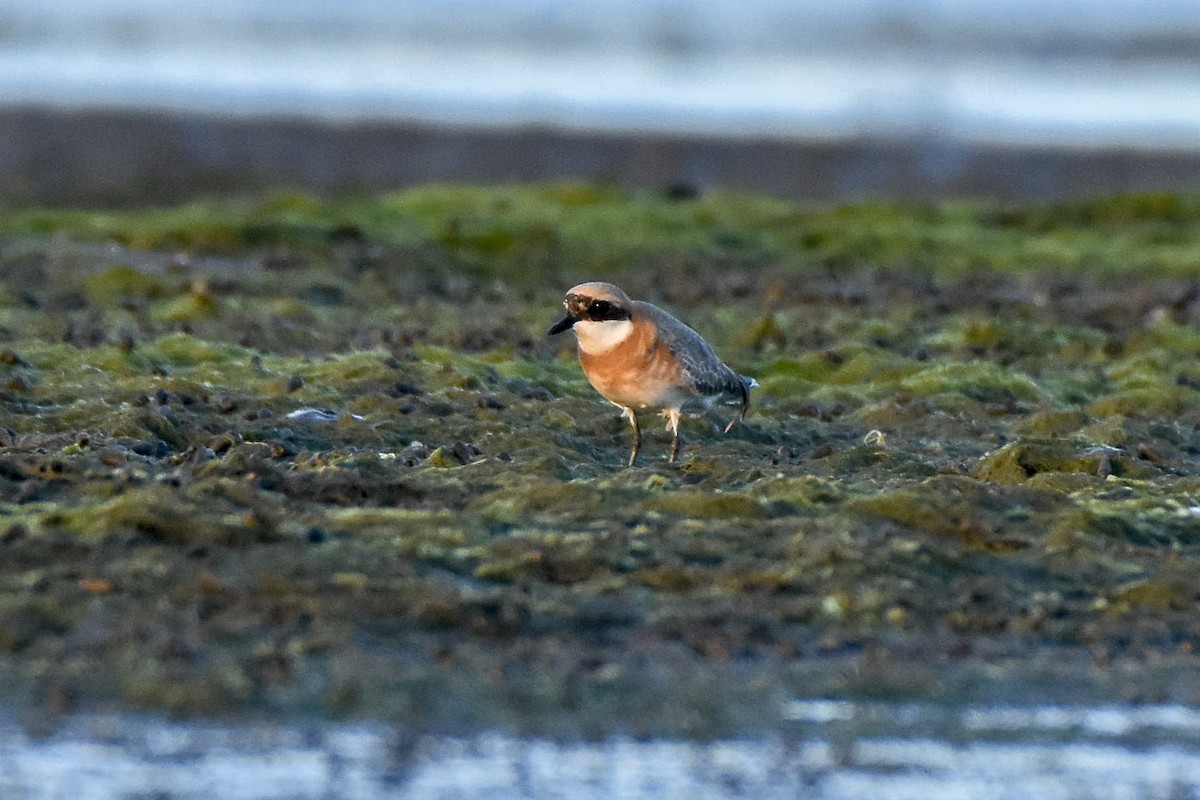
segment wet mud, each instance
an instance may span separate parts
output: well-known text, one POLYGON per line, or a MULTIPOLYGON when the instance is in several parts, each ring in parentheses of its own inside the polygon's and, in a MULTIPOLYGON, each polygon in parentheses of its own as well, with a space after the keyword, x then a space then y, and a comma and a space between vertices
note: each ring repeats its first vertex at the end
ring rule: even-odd
POLYGON ((175 714, 370 717, 448 731, 493 726, 572 735, 620 732, 707 736, 771 726, 789 697, 1198 703, 1196 643, 1200 634, 1200 201, 1188 196, 1144 195, 1049 206, 963 203, 803 207, 744 195, 677 197, 594 186, 430 187, 380 197, 219 200, 137 211, 9 210, 0 215, 0 673, 6 701, 40 719, 87 708, 143 708, 175 714), (721 435, 731 409, 684 421, 681 463, 666 464, 669 434, 646 420, 640 466, 626 470, 629 425, 585 383, 568 342, 544 338, 567 286, 602 278, 664 306, 702 332, 730 365, 760 381, 747 422, 721 435))

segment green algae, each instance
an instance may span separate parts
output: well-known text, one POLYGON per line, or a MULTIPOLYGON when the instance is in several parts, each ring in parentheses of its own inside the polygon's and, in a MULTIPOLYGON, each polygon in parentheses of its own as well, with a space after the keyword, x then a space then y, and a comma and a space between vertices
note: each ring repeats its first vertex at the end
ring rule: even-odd
POLYGON ((1147 608, 1165 610, 1185 611, 1194 609, 1197 602, 1194 591, 1189 587, 1177 583, 1148 580, 1138 580, 1117 588, 1114 598, 1121 608, 1147 608))
POLYGON ((905 377, 898 382, 899 388, 914 395, 933 396, 946 393, 960 393, 982 402, 1003 402, 1011 398, 1017 401, 1035 402, 1041 399, 1042 391, 1035 382, 1026 377, 991 363, 970 362, 962 363, 937 364, 905 377))
MULTIPOLYGON (((1080 430, 1089 424, 1091 418, 1085 413, 1079 410, 1069 409, 1054 409, 1031 414, 1016 427, 1017 433, 1033 436, 1062 436, 1080 430)), ((1117 444, 1104 438, 1100 438, 1095 441, 1106 444, 1117 444)))
POLYGON ((99 308, 127 305, 145 304, 149 300, 161 298, 169 292, 166 286, 160 279, 142 273, 130 266, 114 266, 83 281, 82 290, 89 303, 99 308))
MULTIPOLYGON (((1194 198, 1145 195, 1029 208, 970 202, 804 208, 763 198, 717 194, 682 201, 605 186, 478 187, 442 185, 373 198, 218 200, 138 212, 19 210, 0 215, 0 660, 27 679, 30 703, 51 696, 205 714, 236 710, 374 715, 442 724, 560 719, 568 695, 599 729, 620 728, 610 675, 624 675, 622 708, 646 708, 682 674, 713 690, 717 718, 742 701, 761 712, 779 694, 918 694, 1091 691, 1135 698, 1161 664, 1172 664, 1174 699, 1198 702, 1194 646, 1200 520, 1200 333, 1192 285, 1200 268, 1200 206, 1194 198), (751 416, 724 436, 727 408, 684 422, 681 464, 665 463, 669 436, 646 414, 639 467, 625 470, 630 428, 584 381, 570 343, 544 337, 567 287, 583 278, 608 278, 684 317, 737 369, 758 379, 751 416), (1053 686, 1025 670, 1068 655, 1092 666, 1053 686), (730 665, 762 689, 750 703, 730 665)), ((658 729, 697 731, 695 719, 665 710, 658 729)))
POLYGON ((676 493, 649 498, 640 505, 641 510, 661 513, 679 517, 700 519, 721 518, 753 518, 765 516, 767 512, 761 505, 752 498, 744 494, 723 492, 719 493, 676 493))
POLYGON ((972 468, 971 474, 982 480, 1006 484, 1021 483, 1038 474, 1051 473, 1077 473, 1106 477, 1111 474, 1133 477, 1140 476, 1144 471, 1126 454, 1109 446, 1079 446, 1064 440, 1045 440, 1028 439, 1008 444, 983 458, 972 468))
POLYGON ((1089 404, 1088 411, 1097 416, 1113 415, 1130 417, 1135 416, 1147 416, 1157 418, 1173 418, 1200 411, 1200 395, 1193 389, 1178 386, 1168 380, 1159 380, 1155 385, 1114 392, 1101 397, 1089 404))
POLYGON ((717 193, 682 202, 608 187, 568 186, 547 187, 426 186, 367 201, 359 198, 322 200, 297 194, 256 201, 202 201, 175 208, 112 212, 33 210, 7 213, 0 231, 43 235, 60 230, 81 237, 112 239, 135 248, 227 252, 254 246, 329 247, 363 238, 409 247, 432 247, 475 273, 529 279, 566 265, 612 274, 666 258, 688 268, 786 262, 802 267, 868 264, 948 276, 983 270, 1018 272, 1054 270, 1098 274, 1187 275, 1195 266, 1194 244, 1200 215, 1195 197, 1175 198, 1179 206, 1164 220, 1125 212, 1142 201, 1149 210, 1166 207, 1156 194, 1016 210, 989 203, 948 202, 937 206, 871 203, 831 208, 802 208, 772 199, 717 193), (1122 224, 1099 230, 1105 219, 1120 219, 1122 224))

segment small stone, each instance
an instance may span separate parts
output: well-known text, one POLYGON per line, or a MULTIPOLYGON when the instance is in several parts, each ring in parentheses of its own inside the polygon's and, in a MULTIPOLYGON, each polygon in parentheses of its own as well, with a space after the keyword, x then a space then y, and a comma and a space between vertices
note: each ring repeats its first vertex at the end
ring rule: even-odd
POLYGON ((796 408, 793 413, 797 416, 815 418, 821 416, 822 412, 821 408, 816 404, 810 401, 806 401, 796 408))
POLYGON ((138 455, 149 457, 158 458, 165 457, 170 451, 169 445, 161 439, 150 441, 143 441, 133 444, 130 448, 131 451, 138 455))
POLYGON ((474 444, 462 442, 457 442, 452 446, 452 451, 457 458, 464 463, 469 463, 476 456, 482 455, 482 451, 474 444))
POLYGON ((286 418, 291 421, 305 423, 331 423, 336 422, 339 418, 338 414, 330 410, 306 407, 287 413, 286 418))
POLYGON ((824 422, 828 422, 843 415, 846 409, 844 405, 840 403, 834 403, 833 405, 822 409, 819 415, 819 419, 824 422))
POLYGON ((23 372, 18 370, 11 374, 3 385, 5 389, 14 392, 25 392, 32 388, 33 383, 30 377, 23 372))
POLYGON ((391 397, 410 396, 424 395, 424 391, 416 385, 404 382, 397 382, 388 393, 391 397))
POLYGON ((520 396, 522 399, 546 402, 553 400, 554 396, 550 391, 542 387, 531 387, 521 391, 520 396))
POLYGON ((235 443, 235 435, 231 434, 225 434, 216 438, 210 445, 211 450, 217 454, 221 454, 230 450, 235 443))
POLYGON ((438 447, 429 454, 423 461, 424 466, 436 468, 450 468, 459 466, 464 462, 457 458, 452 452, 443 447, 438 447))
POLYGON ((303 379, 300 376, 292 374, 288 379, 286 386, 288 392, 291 393, 303 387, 304 383, 303 379))
POLYGON ((28 531, 23 525, 16 523, 9 526, 2 535, 0 533, 0 543, 7 544, 15 542, 28 536, 28 531))
POLYGON ((272 456, 277 459, 290 457, 296 455, 296 450, 290 445, 285 442, 279 441, 275 441, 270 444, 272 456))

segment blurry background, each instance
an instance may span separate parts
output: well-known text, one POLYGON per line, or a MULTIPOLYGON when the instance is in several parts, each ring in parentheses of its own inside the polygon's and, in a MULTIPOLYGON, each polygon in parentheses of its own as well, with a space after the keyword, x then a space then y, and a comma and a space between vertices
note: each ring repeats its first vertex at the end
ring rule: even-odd
POLYGON ((727 186, 801 199, 964 195, 1035 198, 1136 189, 1185 189, 1200 185, 1200 19, 1195 0, 379 0, 209 0, 198 4, 156 0, 0 0, 0 202, 166 202, 212 192, 294 188, 326 192, 388 189, 421 182, 592 179, 681 191, 727 186))

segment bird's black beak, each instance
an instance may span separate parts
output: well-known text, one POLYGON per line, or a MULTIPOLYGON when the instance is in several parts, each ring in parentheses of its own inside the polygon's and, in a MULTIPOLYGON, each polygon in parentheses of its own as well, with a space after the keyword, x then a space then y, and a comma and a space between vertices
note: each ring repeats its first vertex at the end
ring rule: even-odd
POLYGON ((576 321, 576 318, 570 315, 567 315, 552 326, 547 333, 548 336, 556 335, 572 328, 576 321))

